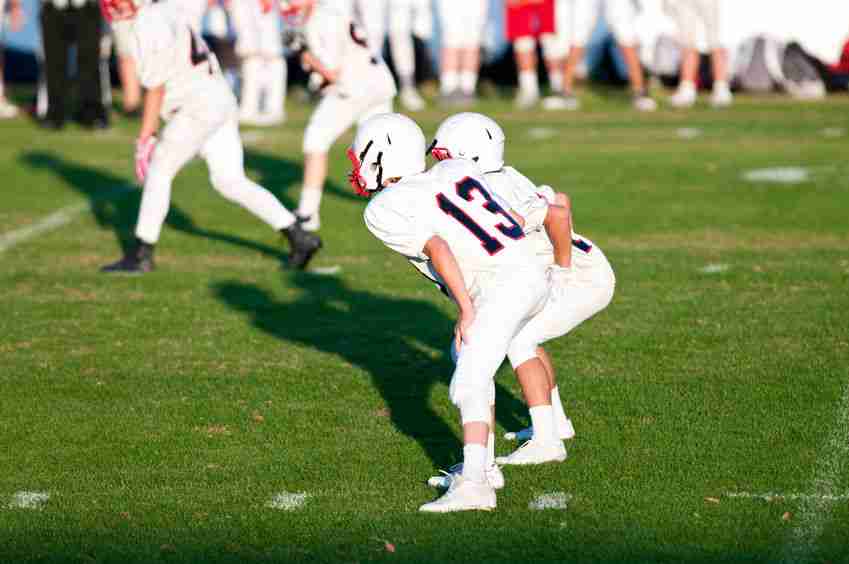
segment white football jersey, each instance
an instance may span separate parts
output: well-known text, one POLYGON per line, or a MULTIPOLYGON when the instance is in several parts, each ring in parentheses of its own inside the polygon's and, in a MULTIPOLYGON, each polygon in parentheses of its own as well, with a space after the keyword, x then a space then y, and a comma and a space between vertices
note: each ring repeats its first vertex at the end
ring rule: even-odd
POLYGON ((328 69, 338 73, 336 82, 328 88, 342 96, 387 99, 393 97, 396 93, 394 80, 384 61, 373 54, 364 33, 345 10, 331 2, 318 2, 314 11, 305 24, 304 36, 308 50, 328 69))
POLYGON ((438 236, 447 242, 456 258, 467 285, 471 289, 480 274, 501 272, 504 268, 526 268, 540 264, 534 257, 536 249, 532 240, 524 234, 523 229, 508 212, 508 207, 492 193, 477 165, 470 161, 453 159, 440 162, 427 172, 405 178, 381 191, 371 200, 364 213, 366 225, 372 233, 390 248, 408 258, 423 274, 436 281, 422 248, 434 236, 438 236))
MULTIPOLYGON (((506 166, 500 170, 486 173, 484 177, 496 195, 501 198, 513 209, 520 214, 529 207, 535 207, 540 199, 553 203, 554 197, 554 191, 547 187, 538 187, 529 179, 512 167, 506 166)), ((595 266, 596 262, 592 251, 595 247, 592 241, 572 231, 573 249, 572 258, 574 268, 585 268, 595 266)), ((544 230, 541 226, 528 233, 528 237, 534 242, 535 254, 547 264, 553 264, 553 246, 544 230)))
POLYGON ((235 107, 235 100, 220 70, 217 60, 195 29, 189 14, 176 2, 161 2, 141 8, 133 23, 133 35, 131 43, 131 54, 136 60, 139 77, 143 86, 148 89, 165 85, 165 97, 161 116, 167 120, 179 109, 213 107, 221 109, 222 105, 235 107))

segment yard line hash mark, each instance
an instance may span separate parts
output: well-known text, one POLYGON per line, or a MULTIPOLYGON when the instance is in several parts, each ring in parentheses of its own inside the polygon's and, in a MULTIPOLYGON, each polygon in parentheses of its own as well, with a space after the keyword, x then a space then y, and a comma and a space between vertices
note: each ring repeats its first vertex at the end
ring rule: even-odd
POLYGON ((839 496, 834 493, 838 485, 838 481, 844 473, 849 459, 849 384, 845 384, 839 406, 836 419, 815 467, 812 483, 813 493, 808 497, 802 498, 795 526, 785 544, 783 562, 793 564, 810 560, 816 548, 816 544, 825 527, 831 519, 834 509, 836 500, 830 499, 839 496))
POLYGON ((120 186, 89 202, 79 203, 62 208, 35 222, 15 230, 0 234, 0 253, 5 251, 19 244, 68 224, 78 216, 90 210, 95 202, 114 198, 125 195, 133 189, 127 186, 120 186))

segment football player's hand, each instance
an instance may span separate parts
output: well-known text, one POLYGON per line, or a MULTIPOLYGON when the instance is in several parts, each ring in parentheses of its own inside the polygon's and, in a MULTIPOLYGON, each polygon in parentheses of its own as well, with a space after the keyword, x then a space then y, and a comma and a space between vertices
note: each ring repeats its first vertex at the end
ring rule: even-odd
POLYGON ((155 135, 143 138, 139 138, 136 143, 135 162, 135 168, 136 176, 140 184, 143 185, 147 176, 153 154, 157 141, 155 135))
POLYGON ((468 331, 475 319, 475 311, 471 308, 467 310, 461 310, 459 317, 455 326, 455 347, 458 352, 460 351, 464 342, 468 342, 468 331))
POLYGON ((270 12, 273 6, 273 4, 272 0, 260 0, 260 4, 262 13, 266 14, 270 12))

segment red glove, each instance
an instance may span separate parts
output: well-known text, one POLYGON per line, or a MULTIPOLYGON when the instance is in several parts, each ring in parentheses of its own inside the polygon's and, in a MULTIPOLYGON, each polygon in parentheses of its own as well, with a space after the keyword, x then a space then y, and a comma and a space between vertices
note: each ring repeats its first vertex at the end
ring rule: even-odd
POLYGON ((149 137, 138 139, 136 143, 135 164, 135 168, 136 176, 140 184, 143 185, 147 176, 155 147, 158 140, 154 135, 149 137))

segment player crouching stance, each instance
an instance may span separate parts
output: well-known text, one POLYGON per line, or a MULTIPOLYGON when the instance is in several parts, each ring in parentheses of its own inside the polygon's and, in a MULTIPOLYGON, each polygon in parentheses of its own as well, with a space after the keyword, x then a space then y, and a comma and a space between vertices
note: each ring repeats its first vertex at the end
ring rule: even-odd
POLYGON ((131 20, 132 36, 131 47, 142 85, 146 88, 141 129, 136 145, 136 175, 144 187, 136 230, 136 245, 120 260, 102 268, 104 272, 144 273, 154 269, 153 251, 169 208, 172 182, 179 170, 198 153, 207 162, 213 187, 224 197, 238 204, 287 237, 290 245, 289 266, 303 269, 322 244, 317 236, 303 231, 292 214, 269 192, 247 178, 244 171, 243 148, 238 129, 238 108, 236 100, 221 72, 216 59, 199 36, 179 2, 163 2, 149 5, 141 0, 101 0, 101 7, 107 20, 131 20), (157 139, 160 115, 167 123, 157 139))
MULTIPOLYGON (((359 128, 348 154, 353 166, 351 182, 357 192, 366 195, 376 193, 365 210, 364 219, 369 230, 387 246, 397 252, 446 290, 457 306, 459 315, 455 328, 455 345, 460 352, 450 385, 450 400, 459 408, 463 429, 463 468, 442 497, 419 508, 424 512, 442 512, 495 509, 496 491, 486 478, 487 445, 491 432, 493 377, 514 340, 523 338, 524 329, 533 316, 542 311, 549 296, 550 284, 546 266, 535 259, 533 239, 526 237, 523 229, 538 230, 543 224, 562 251, 570 252, 568 210, 539 200, 526 208, 523 218, 502 206, 492 194, 478 167, 468 160, 445 160, 425 173, 425 137, 416 123, 401 114, 383 114, 366 120, 359 128)), ((548 397, 544 384, 532 393, 548 397)))
MULTIPOLYGON (((541 312, 529 321, 522 333, 527 342, 515 341, 508 352, 508 356, 522 383, 521 365, 528 360, 524 353, 532 342, 539 344, 564 335, 606 307, 612 299, 615 286, 614 272, 601 250, 589 239, 571 232, 572 263, 569 269, 552 268, 553 287, 551 297, 541 312)), ((571 218, 571 204, 566 194, 557 194, 548 186, 537 186, 515 169, 504 164, 505 136, 500 126, 490 118, 476 113, 461 113, 448 118, 439 127, 431 147, 431 154, 438 160, 456 158, 474 161, 483 172, 483 177, 491 188, 494 194, 520 213, 540 199, 569 208, 571 218)), ((559 438, 568 439, 574 436, 573 426, 563 409, 552 362, 542 346, 537 346, 534 354, 545 366, 546 383, 553 409, 554 425, 559 438)), ((510 456, 496 458, 498 464, 532 464, 538 462, 534 452, 540 448, 537 444, 534 431, 539 429, 534 405, 529 401, 533 426, 516 433, 508 433, 508 437, 528 441, 510 456)), ((534 253, 543 263, 554 266, 556 252, 547 234, 538 229, 528 235, 534 243, 534 253)))

